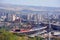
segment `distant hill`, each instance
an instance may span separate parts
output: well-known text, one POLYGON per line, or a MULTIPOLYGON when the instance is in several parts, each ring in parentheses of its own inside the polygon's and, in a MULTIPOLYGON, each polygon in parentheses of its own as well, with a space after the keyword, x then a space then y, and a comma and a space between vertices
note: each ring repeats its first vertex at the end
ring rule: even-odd
POLYGON ((13 13, 15 13, 16 12, 17 13, 17 12, 20 12, 20 13, 49 13, 50 12, 50 13, 54 13, 54 14, 59 13, 60 14, 60 7, 26 6, 26 5, 11 5, 11 4, 0 4, 0 13, 1 11, 3 12, 3 11, 6 11, 9 12, 9 11, 13 13), (2 10, 4 10, 2 11, 2 10))
POLYGON ((49 7, 37 6, 29 6, 23 5, 25 6, 21 5, 17 5, 5 4, 0 4, 0 8, 3 8, 9 10, 15 10, 19 11, 25 9, 27 9, 35 11, 60 11, 60 7, 49 7))

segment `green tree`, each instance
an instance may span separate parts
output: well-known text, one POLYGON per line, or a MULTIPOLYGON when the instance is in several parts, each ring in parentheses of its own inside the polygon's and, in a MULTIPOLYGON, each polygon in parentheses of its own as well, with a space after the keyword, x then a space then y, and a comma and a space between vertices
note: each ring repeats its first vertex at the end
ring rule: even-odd
POLYGON ((17 40, 19 38, 15 35, 14 35, 11 33, 4 30, 1 30, 0 33, 0 40, 17 40))

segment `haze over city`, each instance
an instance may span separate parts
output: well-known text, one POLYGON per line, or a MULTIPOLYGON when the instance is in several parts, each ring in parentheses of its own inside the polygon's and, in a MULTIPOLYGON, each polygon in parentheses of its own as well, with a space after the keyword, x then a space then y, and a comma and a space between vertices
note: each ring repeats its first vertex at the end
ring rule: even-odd
POLYGON ((0 40, 60 40, 60 0, 0 0, 0 40))
POLYGON ((13 4, 18 5, 22 5, 35 6, 42 6, 55 7, 60 7, 60 0, 0 0, 0 3, 13 4))

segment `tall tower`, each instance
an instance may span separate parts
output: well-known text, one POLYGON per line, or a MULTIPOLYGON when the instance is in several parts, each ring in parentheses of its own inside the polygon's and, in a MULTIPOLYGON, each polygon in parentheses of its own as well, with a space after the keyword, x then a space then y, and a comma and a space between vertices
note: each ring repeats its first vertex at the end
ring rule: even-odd
POLYGON ((16 19, 16 15, 12 15, 12 21, 15 21, 16 19))
POLYGON ((8 14, 7 12, 5 21, 8 21, 8 14))

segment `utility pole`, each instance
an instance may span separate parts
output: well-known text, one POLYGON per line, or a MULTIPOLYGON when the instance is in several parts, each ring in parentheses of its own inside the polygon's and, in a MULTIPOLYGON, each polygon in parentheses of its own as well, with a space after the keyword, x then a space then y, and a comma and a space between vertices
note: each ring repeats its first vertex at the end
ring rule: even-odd
POLYGON ((50 33, 51 29, 50 18, 47 12, 48 22, 49 25, 48 26, 49 30, 48 28, 49 31, 48 36, 48 40, 51 40, 50 36, 51 32, 50 33))
POLYGON ((49 21, 49 40, 51 40, 50 36, 51 34, 51 33, 50 30, 51 32, 51 28, 50 19, 49 21))

